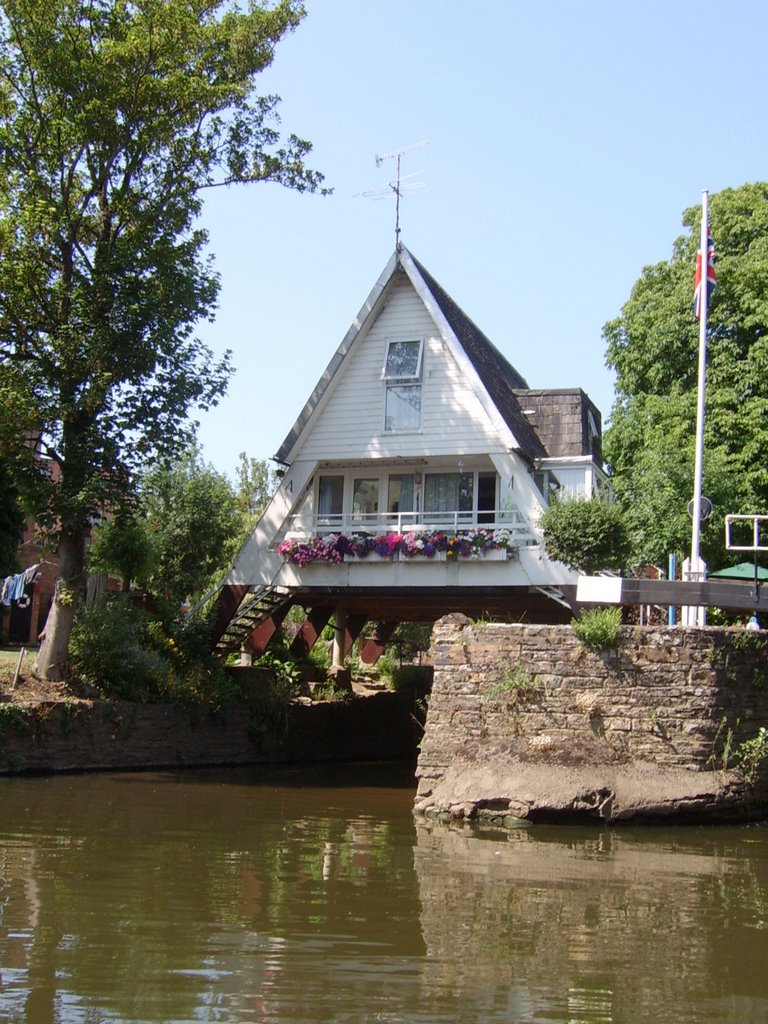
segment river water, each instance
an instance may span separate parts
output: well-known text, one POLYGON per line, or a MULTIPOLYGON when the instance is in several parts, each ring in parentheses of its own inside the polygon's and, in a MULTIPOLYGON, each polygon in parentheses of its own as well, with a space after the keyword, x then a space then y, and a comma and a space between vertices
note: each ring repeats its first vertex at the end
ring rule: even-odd
POLYGON ((295 767, 1 779, 0 784, 0 1021, 57 1024, 252 1022, 289 1024, 395 1022, 566 1022, 570 1024, 761 1022, 768 1021, 768 829, 764 826, 617 830, 535 826, 505 834, 413 821, 411 773, 377 766, 322 768, 295 767))

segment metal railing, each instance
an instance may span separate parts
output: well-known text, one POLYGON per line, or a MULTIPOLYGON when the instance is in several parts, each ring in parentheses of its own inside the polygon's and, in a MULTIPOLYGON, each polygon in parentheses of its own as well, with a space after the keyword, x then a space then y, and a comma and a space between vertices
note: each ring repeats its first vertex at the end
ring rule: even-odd
POLYGON ((538 543, 538 539, 534 533, 527 518, 516 507, 489 511, 474 512, 458 511, 318 514, 298 513, 288 521, 280 537, 302 537, 343 533, 347 535, 358 534, 377 535, 390 532, 398 533, 443 531, 455 533, 481 529, 494 530, 507 529, 517 544, 538 543))

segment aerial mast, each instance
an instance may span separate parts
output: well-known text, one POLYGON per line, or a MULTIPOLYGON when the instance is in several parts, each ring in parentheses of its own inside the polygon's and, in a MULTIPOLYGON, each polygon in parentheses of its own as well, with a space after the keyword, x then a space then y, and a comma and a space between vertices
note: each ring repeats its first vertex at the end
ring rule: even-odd
POLYGON ((396 249, 400 250, 400 203, 401 197, 412 195, 425 189, 425 184, 423 180, 416 180, 424 171, 418 171, 405 176, 401 176, 401 160, 404 155, 414 150, 423 148, 429 144, 427 139, 399 148, 389 153, 375 156, 375 161, 378 169, 387 160, 396 160, 396 174, 395 179, 384 186, 368 189, 358 195, 376 199, 395 198, 396 204, 396 213, 395 236, 396 249))

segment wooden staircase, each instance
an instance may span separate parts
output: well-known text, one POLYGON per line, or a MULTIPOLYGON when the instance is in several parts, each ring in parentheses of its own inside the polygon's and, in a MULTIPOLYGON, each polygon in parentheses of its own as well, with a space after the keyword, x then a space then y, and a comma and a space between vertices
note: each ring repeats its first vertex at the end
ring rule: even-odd
POLYGON ((258 628, 271 620, 276 625, 280 624, 292 605, 292 592, 289 588, 266 586, 255 587, 245 596, 216 645, 215 652, 223 654, 240 650, 258 628))

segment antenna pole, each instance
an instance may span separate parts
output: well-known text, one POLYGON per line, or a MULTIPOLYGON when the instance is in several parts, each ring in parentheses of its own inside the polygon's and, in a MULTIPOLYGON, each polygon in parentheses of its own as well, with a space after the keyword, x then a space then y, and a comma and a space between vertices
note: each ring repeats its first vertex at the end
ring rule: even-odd
POLYGON ((395 234, 396 250, 400 251, 400 201, 403 194, 408 194, 415 185, 403 184, 401 176, 401 160, 403 155, 415 149, 422 148, 428 144, 428 140, 423 140, 408 146, 402 147, 390 153, 376 156, 375 161, 378 168, 386 159, 396 159, 396 179, 387 186, 395 196, 396 204, 396 217, 395 234))
POLYGON ((396 198, 396 210, 395 247, 398 252, 400 249, 400 214, 401 182, 400 171, 402 152, 398 151, 397 155, 396 174, 396 184, 395 188, 396 198))

